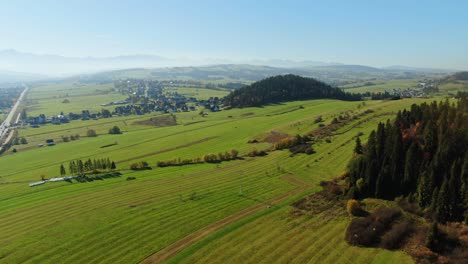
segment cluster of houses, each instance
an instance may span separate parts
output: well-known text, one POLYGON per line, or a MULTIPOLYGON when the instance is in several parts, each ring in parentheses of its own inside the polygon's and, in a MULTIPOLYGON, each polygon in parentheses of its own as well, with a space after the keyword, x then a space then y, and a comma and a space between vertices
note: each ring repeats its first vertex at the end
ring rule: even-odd
POLYGON ((63 112, 58 115, 54 115, 49 117, 43 114, 36 116, 29 116, 26 122, 33 127, 37 127, 44 124, 58 124, 67 123, 73 120, 86 120, 103 118, 107 118, 116 115, 120 116, 125 115, 141 115, 152 112, 172 113, 181 112, 185 112, 201 110, 208 110, 213 112, 217 112, 221 110, 221 106, 222 100, 217 97, 212 97, 206 100, 202 100, 192 97, 187 97, 176 92, 164 92, 161 82, 149 80, 128 79, 114 82, 115 88, 121 93, 129 96, 124 100, 102 104, 100 106, 116 106, 112 112, 104 108, 101 112, 91 113, 87 110, 82 110, 81 113, 70 113, 66 116, 63 112))
POLYGON ((66 116, 62 113, 58 115, 49 116, 51 117, 46 117, 46 115, 42 114, 41 114, 38 116, 32 117, 28 117, 27 122, 28 123, 32 126, 37 126, 41 124, 45 124, 49 123, 54 124, 68 123, 70 121, 69 117, 66 116))
POLYGON ((428 96, 424 91, 420 89, 416 89, 408 88, 401 90, 403 89, 397 88, 399 89, 393 89, 391 93, 393 96, 397 96, 401 98, 427 98, 428 96))

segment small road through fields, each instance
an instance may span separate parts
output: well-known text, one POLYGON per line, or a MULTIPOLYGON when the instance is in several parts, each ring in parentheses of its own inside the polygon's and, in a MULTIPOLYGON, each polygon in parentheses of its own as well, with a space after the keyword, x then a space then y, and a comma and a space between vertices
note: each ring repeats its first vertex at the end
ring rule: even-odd
POLYGON ((277 204, 293 196, 301 193, 311 188, 312 184, 291 174, 283 175, 282 179, 296 186, 293 190, 276 197, 272 199, 247 208, 229 216, 219 221, 209 225, 185 237, 149 256, 140 262, 142 264, 156 264, 163 263, 173 257, 180 252, 185 249, 215 232, 241 219, 267 208, 269 206, 277 204))

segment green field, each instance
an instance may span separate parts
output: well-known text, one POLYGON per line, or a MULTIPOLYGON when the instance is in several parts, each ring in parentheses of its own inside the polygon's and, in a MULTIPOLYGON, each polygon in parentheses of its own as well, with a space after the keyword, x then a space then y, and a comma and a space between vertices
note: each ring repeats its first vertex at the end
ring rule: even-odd
POLYGON ((389 92, 395 89, 404 89, 416 86, 420 82, 416 79, 404 79, 400 80, 376 80, 361 82, 340 86, 342 88, 349 92, 356 93, 374 92, 375 93, 388 91, 389 92), (374 85, 365 85, 370 82, 374 85))
POLYGON ((101 104, 122 100, 128 97, 113 91, 113 84, 95 85, 86 85, 75 83, 68 83, 64 84, 51 84, 35 87, 28 93, 27 98, 28 101, 26 111, 29 116, 37 116, 40 114, 45 114, 46 116, 59 115, 62 111, 64 114, 73 113, 81 113, 82 110, 88 110, 91 112, 99 112, 103 108, 101 104), (66 98, 70 103, 63 103, 66 98))
POLYGON ((454 81, 442 83, 439 87, 439 90, 442 92, 457 93, 455 92, 462 91, 468 91, 468 81, 458 80, 454 81))
POLYGON ((178 87, 174 88, 166 89, 168 91, 173 92, 173 91, 186 96, 187 97, 194 97, 200 99, 205 100, 211 97, 218 97, 220 98, 225 96, 230 92, 227 90, 219 90, 200 88, 199 88, 178 87))
MULTIPOLYGON (((296 186, 284 179, 284 175, 291 175, 314 186, 343 172, 351 155, 355 137, 358 132, 364 133, 363 140, 378 122, 392 117, 396 111, 423 100, 408 99, 396 101, 367 101, 365 107, 358 108, 359 102, 347 102, 332 100, 317 100, 286 103, 259 108, 248 108, 223 111, 202 117, 196 113, 176 113, 177 125, 164 127, 136 125, 135 121, 157 117, 161 114, 112 118, 20 129, 18 134, 27 138, 30 144, 18 146, 18 153, 9 152, 0 157, 1 176, 0 184, 0 233, 0 263, 132 263, 137 262, 192 233, 239 211, 291 192, 296 186), (304 134, 317 128, 314 120, 321 115, 327 125, 335 117, 346 112, 356 114, 368 109, 375 111, 364 116, 369 121, 359 124, 360 119, 351 122, 334 133, 330 143, 321 142, 314 145, 317 153, 309 156, 302 154, 291 157, 289 151, 275 151, 266 156, 213 164, 204 164, 162 168, 154 167, 157 161, 175 158, 196 158, 208 153, 223 152, 235 148, 243 155, 254 148, 267 150, 272 143, 248 144, 248 140, 265 138, 271 133, 304 134), (116 161, 118 169, 124 174, 120 177, 84 183, 56 182, 30 188, 27 184, 40 180, 41 175, 51 178, 59 175, 59 165, 64 164, 67 169, 69 160, 107 157, 116 161), (129 171, 129 165, 138 161, 147 161, 154 169, 142 171, 129 171), (65 143, 60 141, 61 136, 80 134, 80 140, 65 143), (124 132, 120 135, 108 135, 107 130, 117 124, 124 132), (37 147, 50 137, 59 143, 52 147, 37 147), (87 129, 95 129, 99 135, 95 138, 85 138, 87 129), (114 142, 119 144, 106 148, 100 147, 114 142), (126 181, 128 176, 136 177, 133 181, 126 181)), ((321 260, 328 262, 343 262, 357 254, 362 262, 409 261, 408 256, 398 252, 350 247, 342 239, 347 219, 337 218, 321 226, 319 216, 299 218, 291 222, 287 219, 288 203, 280 203, 276 210, 266 211, 230 232, 224 230, 211 234, 217 238, 200 241, 199 251, 187 250, 179 256, 185 261, 216 262, 221 260, 256 262, 262 255, 264 260, 274 260, 280 252, 287 252, 293 243, 298 249, 282 256, 284 261, 321 260)), ((52 100, 55 93, 37 88, 27 99, 52 100)), ((64 87, 62 92, 77 93, 70 99, 85 97, 96 88, 78 92, 64 87)), ((199 89, 199 96, 209 92, 199 89)), ((54 110, 52 105, 43 108, 54 110)))

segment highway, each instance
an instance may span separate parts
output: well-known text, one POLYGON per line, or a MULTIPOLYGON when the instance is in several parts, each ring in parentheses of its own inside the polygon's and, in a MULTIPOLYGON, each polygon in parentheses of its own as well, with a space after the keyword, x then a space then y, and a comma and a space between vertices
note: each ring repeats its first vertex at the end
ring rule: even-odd
POLYGON ((10 111, 7 117, 0 126, 0 142, 4 141, 3 140, 7 135, 9 131, 12 124, 11 123, 17 111, 19 106, 24 98, 29 88, 24 85, 25 88, 21 94, 15 104, 10 111))

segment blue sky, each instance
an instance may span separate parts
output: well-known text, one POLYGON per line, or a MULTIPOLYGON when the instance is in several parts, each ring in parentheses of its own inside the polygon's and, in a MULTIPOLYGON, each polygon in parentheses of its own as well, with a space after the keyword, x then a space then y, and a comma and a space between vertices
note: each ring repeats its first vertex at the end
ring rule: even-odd
POLYGON ((57 54, 67 56, 111 56, 127 54, 153 54, 168 57, 247 59, 282 59, 328 61, 376 66, 403 65, 425 67, 468 69, 468 1, 382 1, 378 0, 368 1, 294 1, 271 0, 205 1, 201 0, 141 1, 137 0, 127 1, 89 1, 85 0, 47 1, 0 0, 0 49, 15 49, 20 51, 45 54, 57 54))

